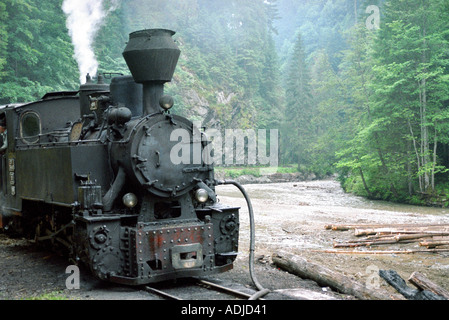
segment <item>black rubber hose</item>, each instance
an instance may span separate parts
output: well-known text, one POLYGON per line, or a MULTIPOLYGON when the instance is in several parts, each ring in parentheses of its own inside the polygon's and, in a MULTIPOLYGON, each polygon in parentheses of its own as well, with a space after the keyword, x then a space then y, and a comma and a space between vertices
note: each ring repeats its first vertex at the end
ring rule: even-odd
POLYGON ((256 287, 259 291, 255 294, 248 299, 250 300, 255 300, 265 295, 271 291, 263 287, 259 282, 255 274, 254 267, 255 238, 255 228, 254 215, 252 205, 249 196, 246 191, 241 184, 233 180, 219 180, 216 184, 223 185, 228 185, 230 184, 236 186, 240 190, 244 197, 247 203, 249 213, 250 229, 250 242, 249 265, 249 270, 252 281, 256 287))

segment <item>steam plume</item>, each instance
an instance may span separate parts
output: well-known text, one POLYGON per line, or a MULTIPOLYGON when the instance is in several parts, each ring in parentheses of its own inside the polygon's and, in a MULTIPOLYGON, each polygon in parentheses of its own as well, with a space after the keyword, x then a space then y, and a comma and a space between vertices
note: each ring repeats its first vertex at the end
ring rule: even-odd
POLYGON ((117 8, 119 0, 113 0, 107 1, 109 7, 105 9, 104 0, 63 0, 62 9, 67 17, 66 25, 74 47, 75 54, 74 56, 78 64, 80 75, 80 82, 84 83, 87 72, 92 76, 97 75, 98 63, 93 50, 92 45, 98 31, 109 13, 117 8))

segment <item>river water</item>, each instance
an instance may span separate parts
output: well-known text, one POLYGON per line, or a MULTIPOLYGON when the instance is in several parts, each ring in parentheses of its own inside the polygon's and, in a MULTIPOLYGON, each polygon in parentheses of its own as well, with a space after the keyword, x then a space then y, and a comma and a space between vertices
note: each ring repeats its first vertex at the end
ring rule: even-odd
MULTIPOLYGON (((433 215, 443 217, 449 215, 449 209, 445 208, 426 207, 394 203, 385 201, 371 200, 358 196, 344 192, 338 181, 332 180, 319 180, 315 181, 298 182, 265 184, 255 184, 245 185, 244 187, 250 195, 253 202, 261 201, 273 204, 297 206, 319 207, 330 209, 339 207, 346 208, 368 210, 375 210, 381 212, 390 213, 399 212, 412 214, 433 215)), ((217 190, 217 194, 227 197, 236 198, 241 196, 238 190, 232 186, 220 186, 217 190)))

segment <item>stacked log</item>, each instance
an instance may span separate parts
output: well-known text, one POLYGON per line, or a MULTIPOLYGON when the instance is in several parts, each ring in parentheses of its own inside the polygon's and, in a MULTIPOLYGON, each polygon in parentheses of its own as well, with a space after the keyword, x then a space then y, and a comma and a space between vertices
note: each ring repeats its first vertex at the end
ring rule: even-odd
POLYGON ((387 245, 417 243, 422 247, 427 249, 415 250, 420 252, 427 251, 432 252, 449 251, 449 224, 385 224, 380 225, 370 224, 362 225, 328 225, 324 227, 329 230, 340 231, 354 230, 354 235, 359 239, 334 243, 334 248, 348 248, 369 247, 387 245))

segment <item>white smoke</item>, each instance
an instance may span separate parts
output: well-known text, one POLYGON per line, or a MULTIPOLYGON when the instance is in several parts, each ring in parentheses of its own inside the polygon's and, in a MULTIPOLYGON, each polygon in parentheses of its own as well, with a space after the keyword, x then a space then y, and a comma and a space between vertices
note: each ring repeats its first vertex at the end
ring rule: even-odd
POLYGON ((104 0, 63 0, 62 9, 67 17, 66 25, 73 44, 75 53, 74 56, 78 64, 80 75, 80 83, 84 83, 88 72, 92 76, 97 75, 98 63, 92 47, 96 35, 108 14, 117 8, 119 0, 111 0, 107 1, 109 8, 105 8, 104 0))

